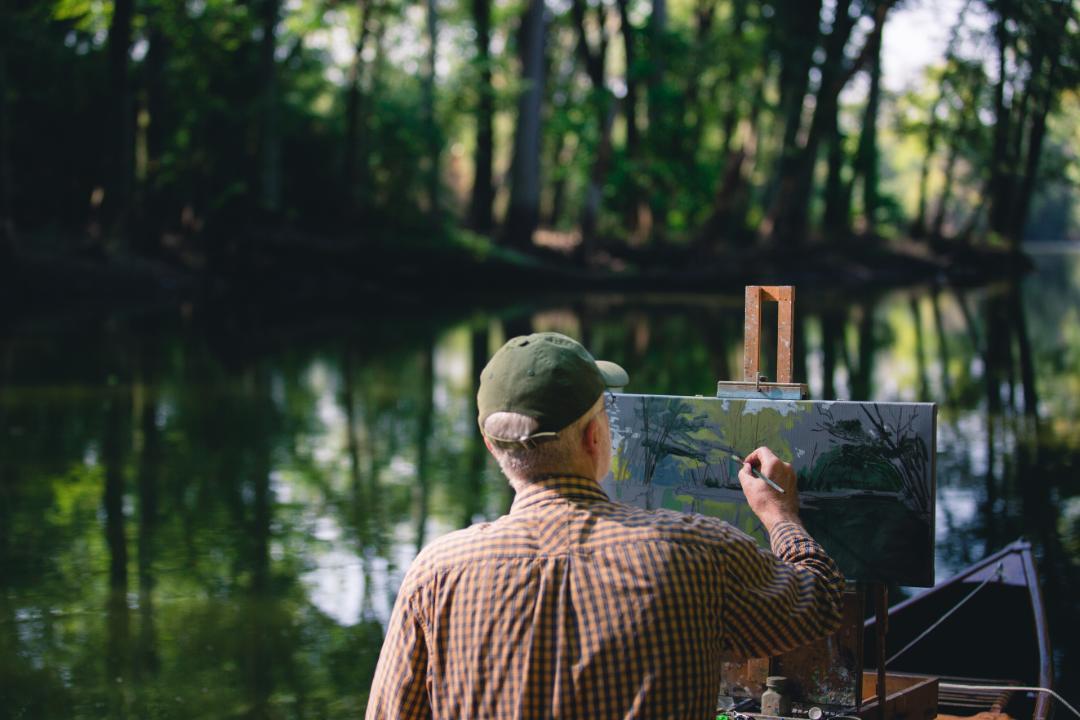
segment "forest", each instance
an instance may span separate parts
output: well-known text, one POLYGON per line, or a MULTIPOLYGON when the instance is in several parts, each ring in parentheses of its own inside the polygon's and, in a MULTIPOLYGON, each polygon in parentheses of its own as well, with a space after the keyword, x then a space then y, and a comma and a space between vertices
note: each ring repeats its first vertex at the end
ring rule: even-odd
POLYGON ((89 258, 108 263, 136 258, 192 272, 251 263, 253 257, 363 257, 370 261, 537 258, 585 268, 642 268, 663 261, 698 267, 741 252, 864 251, 913 243, 930 251, 973 246, 1018 252, 1026 233, 1060 241, 1075 232, 1076 141, 1080 136, 1080 29, 1074 4, 1065 0, 963 0, 941 57, 903 92, 882 85, 882 33, 893 16, 918 0, 471 0, 3 0, 0 4, 0 258, 89 258))
MULTIPOLYGON (((449 531, 507 513, 513 492, 487 453, 475 419, 479 371, 507 337, 556 329, 628 369, 636 393, 707 396, 742 370, 744 284, 797 284, 793 369, 817 400, 938 403, 934 558, 942 579, 1023 536, 1032 539, 1053 638, 1055 685, 1075 703, 1080 664, 1080 532, 1080 2, 1063 0, 0 0, 0 306, 0 684, 4 718, 359 717, 405 569, 424 545, 449 531), (899 78, 894 60, 914 58, 932 35, 933 55, 899 78)), ((776 304, 763 311, 762 346, 775 347, 776 304)))

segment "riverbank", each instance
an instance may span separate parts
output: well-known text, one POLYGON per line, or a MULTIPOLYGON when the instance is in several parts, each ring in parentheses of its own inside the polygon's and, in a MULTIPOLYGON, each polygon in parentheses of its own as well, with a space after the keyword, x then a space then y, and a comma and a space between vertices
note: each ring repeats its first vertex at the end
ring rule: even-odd
POLYGON ((858 292, 931 283, 964 286, 984 284, 1031 268, 1030 260, 997 248, 959 244, 935 250, 914 240, 880 241, 859 238, 840 244, 784 248, 724 248, 705 253, 686 246, 671 245, 619 250, 618 254, 602 250, 586 265, 570 254, 538 246, 526 252, 502 247, 483 237, 458 230, 442 237, 391 236, 363 239, 303 234, 284 229, 202 240, 200 253, 163 253, 156 259, 66 253, 27 243, 0 273, 4 296, 10 306, 54 307, 77 303, 165 303, 231 300, 279 303, 307 303, 363 299, 377 301, 430 296, 472 298, 492 292, 510 296, 548 292, 714 292, 753 283, 795 284, 801 287, 858 292))

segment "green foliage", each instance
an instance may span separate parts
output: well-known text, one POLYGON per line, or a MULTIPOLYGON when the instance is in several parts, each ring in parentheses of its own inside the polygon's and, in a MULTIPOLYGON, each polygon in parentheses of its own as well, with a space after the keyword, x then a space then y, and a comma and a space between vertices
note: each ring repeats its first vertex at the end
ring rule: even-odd
MULTIPOLYGON (((479 98, 495 98, 495 218, 506 205, 516 100, 524 88, 517 55, 522 3, 491 3, 491 55, 482 68, 475 42, 474 4, 437 5, 438 58, 433 108, 423 90, 426 76, 426 20, 422 8, 391 0, 305 0, 265 4, 231 0, 148 0, 136 3, 131 46, 109 56, 114 3, 106 0, 53 0, 4 11, 11 38, 4 43, 10 146, 11 204, 20 227, 93 233, 116 196, 117 173, 132 175, 130 216, 139 232, 193 235, 270 224, 363 236, 434 229, 442 237, 465 219, 474 171, 479 98), (129 169, 116 157, 117 117, 129 118, 131 131, 119 141, 132 155, 129 169), (263 41, 268 6, 279 13, 269 66, 263 41), (429 167, 440 166, 438 207, 430 207, 429 167), (264 189, 278 179, 281 202, 267 201, 264 189)), ((588 79, 569 3, 550 8, 541 149, 541 220, 559 229, 574 231, 593 181, 602 189, 597 227, 609 254, 629 254, 647 246, 691 246, 705 255, 765 233, 802 209, 811 220, 804 235, 844 240, 818 227, 824 202, 842 202, 844 227, 860 227, 866 209, 851 199, 869 160, 860 154, 865 99, 855 92, 833 119, 811 123, 817 107, 832 107, 817 82, 836 21, 827 8, 812 18, 812 5, 736 0, 668 3, 665 22, 650 16, 651 6, 637 0, 621 0, 632 27, 622 28, 618 2, 589 5, 586 34, 595 49, 606 36, 604 84, 588 79), (838 197, 824 198, 825 173, 814 171, 838 131, 842 180, 838 197), (780 202, 803 173, 812 179, 792 208, 780 202), (626 122, 629 97, 636 97, 633 133, 626 122), (622 33, 630 33, 631 60, 626 57, 622 33)), ((1044 149, 1038 125, 1041 108, 1048 108, 1051 130, 1075 113, 1075 103, 1064 102, 1080 83, 1076 9, 1062 2, 982 0, 989 28, 964 19, 952 33, 959 39, 918 85, 881 103, 880 138, 868 151, 881 165, 874 233, 895 238, 914 223, 941 235, 991 231, 1013 238, 1029 204, 1056 222, 1032 227, 1032 233, 1074 233, 1078 219, 1069 213, 1077 161, 1061 137, 1044 149), (1005 108, 998 108, 995 64, 999 49, 1009 58, 1005 108), (979 216, 986 204, 1000 208, 1008 195, 1016 206, 979 216)), ((850 20, 869 28, 878 2, 852 2, 850 20)), ((856 32, 843 49, 843 65, 863 53, 866 33, 856 32)))

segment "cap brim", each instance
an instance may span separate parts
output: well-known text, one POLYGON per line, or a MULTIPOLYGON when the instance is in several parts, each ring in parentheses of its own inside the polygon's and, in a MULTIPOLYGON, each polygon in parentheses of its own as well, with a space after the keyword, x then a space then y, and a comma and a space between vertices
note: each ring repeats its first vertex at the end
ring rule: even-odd
POLYGON ((622 388, 629 384, 629 377, 627 373, 621 366, 609 361, 597 360, 596 365, 600 372, 608 388, 622 388))

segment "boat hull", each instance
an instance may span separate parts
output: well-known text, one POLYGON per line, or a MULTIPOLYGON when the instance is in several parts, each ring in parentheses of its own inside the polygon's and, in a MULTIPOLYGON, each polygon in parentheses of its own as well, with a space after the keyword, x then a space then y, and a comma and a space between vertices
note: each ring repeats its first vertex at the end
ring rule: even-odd
MULTIPOLYGON (((952 578, 889 609, 885 651, 887 671, 940 676, 939 712, 966 716, 985 710, 1006 712, 1013 717, 1046 720, 1052 707, 1046 694, 1033 695, 1023 692, 979 691, 950 689, 950 685, 1004 685, 1050 687, 1052 679, 1049 637, 1030 545, 1019 541, 973 565, 952 578)), ((875 622, 869 619, 864 627, 864 655, 867 665, 874 665, 878 656, 875 622)))

